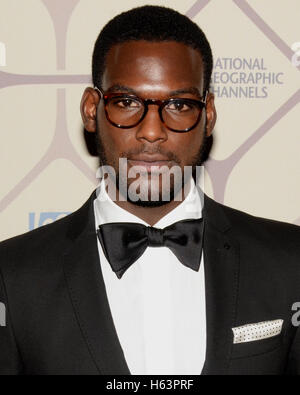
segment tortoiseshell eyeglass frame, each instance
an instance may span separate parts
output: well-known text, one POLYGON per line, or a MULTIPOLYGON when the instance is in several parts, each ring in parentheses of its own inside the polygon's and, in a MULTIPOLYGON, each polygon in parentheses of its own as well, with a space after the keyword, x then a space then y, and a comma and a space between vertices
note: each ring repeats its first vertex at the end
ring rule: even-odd
POLYGON ((208 91, 205 92, 203 99, 199 100, 187 98, 170 98, 165 100, 147 99, 143 99, 138 96, 126 93, 105 93, 102 89, 95 86, 94 88, 100 95, 104 102, 104 108, 106 117, 109 122, 114 126, 118 128, 124 129, 128 129, 136 127, 140 123, 141 123, 147 114, 149 105, 157 105, 160 119, 163 124, 168 130, 179 133, 183 133, 188 132, 195 128, 199 124, 202 115, 202 111, 206 106, 208 91), (121 125, 114 122, 110 119, 109 114, 107 108, 110 98, 131 98, 135 100, 140 102, 144 108, 144 112, 139 121, 132 125, 128 126, 121 125), (199 110, 199 114, 195 123, 190 127, 183 130, 179 130, 169 127, 164 121, 162 113, 165 106, 173 102, 177 102, 182 101, 183 103, 187 103, 193 104, 197 106, 199 110))

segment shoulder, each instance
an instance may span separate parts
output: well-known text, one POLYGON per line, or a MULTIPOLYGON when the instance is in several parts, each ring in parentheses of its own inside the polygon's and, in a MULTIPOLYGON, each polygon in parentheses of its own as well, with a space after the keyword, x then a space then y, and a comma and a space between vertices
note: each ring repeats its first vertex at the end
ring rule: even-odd
MULTIPOLYGON (((222 232, 229 243, 235 246, 235 253, 239 258, 239 275, 242 282, 242 287, 248 290, 248 284, 255 284, 256 289, 274 291, 274 294, 281 292, 278 287, 296 300, 299 296, 300 268, 300 227, 296 225, 284 222, 256 216, 216 202, 212 200, 208 202, 211 215, 215 212, 218 217, 223 217, 226 222, 222 232)), ((252 294, 252 289, 249 289, 248 294, 252 294)))
POLYGON ((267 239, 277 240, 283 242, 296 242, 300 248, 300 227, 294 224, 276 220, 253 215, 227 206, 223 206, 226 213, 234 227, 241 229, 250 234, 256 235, 256 237, 263 237, 267 239))
POLYGON ((88 221, 92 222, 94 218, 91 211, 93 208, 94 192, 85 204, 75 212, 53 223, 45 225, 39 228, 6 240, 0 243, 0 270, 12 270, 22 267, 25 269, 36 265, 49 264, 54 264, 59 261, 62 255, 68 248, 71 242, 76 238, 78 233, 83 229, 88 221))
POLYGON ((248 213, 225 205, 217 202, 208 197, 207 196, 206 202, 210 207, 210 213, 217 211, 218 213, 222 212, 227 221, 230 232, 236 239, 241 241, 246 240, 251 241, 256 244, 278 247, 279 248, 291 249, 290 251, 296 251, 300 255, 300 226, 285 222, 252 215, 248 213))
POLYGON ((0 270, 4 270, 8 267, 12 268, 15 266, 31 262, 34 262, 37 257, 42 258, 46 256, 52 256, 54 257, 62 251, 66 240, 66 234, 72 214, 55 222, 6 240, 0 243, 0 270))

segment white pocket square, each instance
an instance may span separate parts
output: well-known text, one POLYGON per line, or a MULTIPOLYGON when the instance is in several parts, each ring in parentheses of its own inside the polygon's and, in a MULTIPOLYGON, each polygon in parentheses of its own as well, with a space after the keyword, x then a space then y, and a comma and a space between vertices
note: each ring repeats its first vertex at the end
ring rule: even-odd
POLYGON ((235 344, 261 340, 276 336, 281 333, 283 322, 282 318, 277 320, 267 321, 251 324, 244 325, 239 327, 232 328, 234 334, 234 338, 233 343, 235 344))

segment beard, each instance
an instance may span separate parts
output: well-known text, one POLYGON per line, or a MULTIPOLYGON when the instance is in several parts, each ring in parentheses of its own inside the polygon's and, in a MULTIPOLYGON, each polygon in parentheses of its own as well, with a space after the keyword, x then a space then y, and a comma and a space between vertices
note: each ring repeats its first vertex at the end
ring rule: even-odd
MULTIPOLYGON (((151 200, 147 196, 140 198, 137 200, 133 200, 127 189, 127 201, 128 201, 137 206, 146 207, 159 207, 164 205, 175 199, 178 193, 183 190, 186 182, 191 179, 186 180, 185 177, 181 177, 180 181, 174 182, 175 176, 170 181, 168 191, 160 191, 158 200, 151 200), (168 194, 168 199, 164 198, 168 194)), ((213 137, 205 134, 201 145, 196 155, 191 160, 187 166, 190 166, 192 170, 191 175, 197 185, 198 182, 197 177, 200 173, 197 172, 197 167, 202 166, 208 158, 213 144, 213 137)), ((96 143, 100 166, 110 166, 115 169, 117 169, 117 163, 112 163, 108 159, 105 147, 101 138, 101 134, 97 122, 96 143)), ((117 190, 119 190, 120 180, 120 171, 116 172, 115 182, 117 190)), ((173 154, 171 154, 173 162, 179 165, 179 159, 173 154)), ((122 153, 120 157, 127 157, 128 153, 122 153)), ((206 130, 206 122, 205 124, 204 130, 206 130)))

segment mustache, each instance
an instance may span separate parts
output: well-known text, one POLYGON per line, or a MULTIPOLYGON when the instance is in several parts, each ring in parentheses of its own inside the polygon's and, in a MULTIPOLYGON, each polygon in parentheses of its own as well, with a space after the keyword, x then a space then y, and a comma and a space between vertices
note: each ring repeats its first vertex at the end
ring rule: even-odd
POLYGON ((160 146, 155 147, 144 146, 140 147, 142 148, 132 149, 126 152, 122 152, 119 157, 123 157, 129 159, 131 159, 130 158, 140 154, 147 154, 152 155, 159 154, 168 158, 169 161, 172 161, 178 164, 180 163, 180 159, 171 151, 167 151, 163 150, 160 146))

